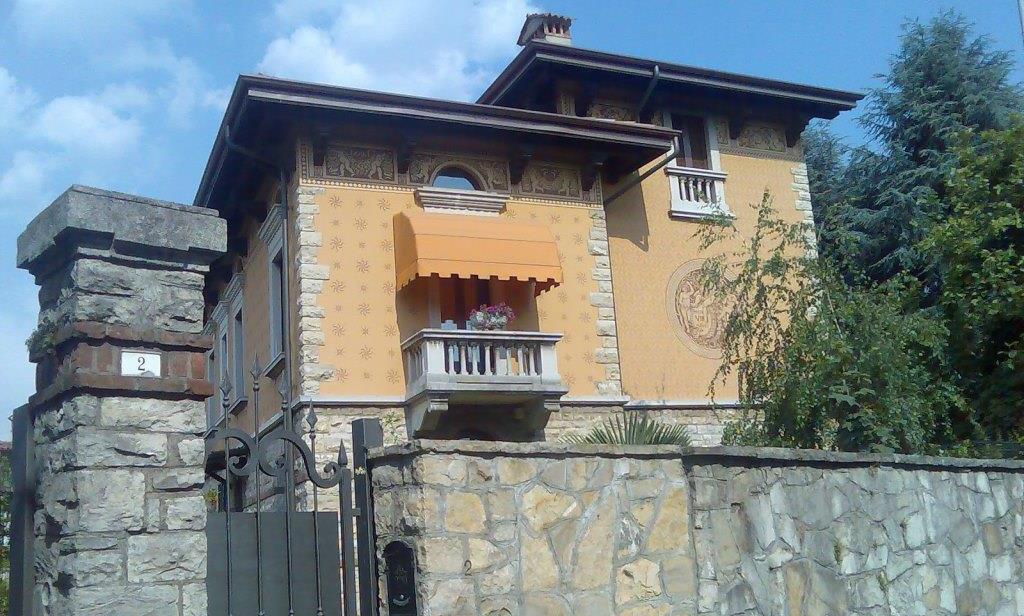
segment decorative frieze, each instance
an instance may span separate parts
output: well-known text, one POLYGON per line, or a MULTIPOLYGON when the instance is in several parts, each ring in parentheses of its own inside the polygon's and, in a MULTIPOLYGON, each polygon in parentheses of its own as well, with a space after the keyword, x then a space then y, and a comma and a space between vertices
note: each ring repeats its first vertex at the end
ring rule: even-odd
POLYGON ((443 169, 454 167, 472 177, 481 191, 524 197, 528 199, 601 203, 600 181, 595 181, 589 190, 583 188, 582 170, 577 167, 545 163, 526 164, 518 185, 513 183, 508 159, 471 156, 438 152, 415 152, 410 155, 407 172, 397 172, 395 151, 391 149, 367 146, 327 145, 323 166, 314 164, 312 147, 302 142, 298 148, 300 179, 305 183, 399 189, 403 187, 429 186, 443 169))
POLYGON ((432 183, 437 172, 447 167, 456 167, 469 173, 477 180, 481 190, 508 192, 510 187, 508 163, 504 160, 472 157, 442 153, 416 153, 411 156, 409 165, 408 178, 409 183, 413 185, 426 185, 432 183))
POLYGON ((637 118, 635 110, 629 105, 615 101, 601 100, 589 103, 586 116, 594 118, 626 122, 636 122, 637 118))
POLYGON ((798 145, 787 148, 785 132, 782 126, 761 122, 748 122, 744 124, 739 136, 735 139, 730 139, 728 119, 723 117, 717 120, 714 127, 718 140, 719 152, 761 158, 774 158, 803 161, 802 149, 798 145))
POLYGON ((323 168, 325 177, 342 179, 348 178, 394 182, 396 175, 394 153, 389 150, 376 148, 349 146, 335 146, 327 148, 323 168))
POLYGON ((533 163, 526 166, 524 170, 522 179, 516 192, 520 195, 537 198, 550 198, 577 201, 600 202, 600 182, 595 182, 590 190, 583 190, 581 173, 578 168, 548 164, 533 163))

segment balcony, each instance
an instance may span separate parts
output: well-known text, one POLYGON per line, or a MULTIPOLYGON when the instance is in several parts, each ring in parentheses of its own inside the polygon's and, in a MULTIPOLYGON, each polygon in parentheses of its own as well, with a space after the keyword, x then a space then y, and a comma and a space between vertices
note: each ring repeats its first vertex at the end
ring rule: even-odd
POLYGON ((700 218, 729 213, 724 196, 724 187, 725 173, 703 169, 685 167, 667 166, 664 170, 670 181, 671 193, 670 215, 675 218, 700 218))
POLYGON ((482 413, 498 413, 499 417, 489 416, 488 425, 497 426, 509 421, 509 428, 520 434, 501 434, 511 440, 526 438, 544 427, 551 412, 558 410, 560 397, 568 391, 558 372, 555 346, 562 334, 521 331, 483 331, 424 329, 407 339, 402 345, 407 377, 408 404, 406 414, 410 436, 437 435, 438 430, 451 434, 451 419, 462 422, 482 413))

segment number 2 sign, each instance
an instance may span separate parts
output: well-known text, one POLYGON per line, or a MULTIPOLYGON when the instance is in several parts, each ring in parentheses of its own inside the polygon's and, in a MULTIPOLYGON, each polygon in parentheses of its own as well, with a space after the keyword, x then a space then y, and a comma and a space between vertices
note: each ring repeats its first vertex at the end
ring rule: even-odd
POLYGON ((161 377, 161 354, 153 352, 125 351, 121 353, 121 376, 161 377))

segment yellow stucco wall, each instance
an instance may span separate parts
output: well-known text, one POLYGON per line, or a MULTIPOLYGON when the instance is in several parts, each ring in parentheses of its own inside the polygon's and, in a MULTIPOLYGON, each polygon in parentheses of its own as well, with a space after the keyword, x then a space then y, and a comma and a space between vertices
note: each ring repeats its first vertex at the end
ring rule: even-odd
MULTIPOLYGON (((323 324, 324 344, 320 351, 320 361, 334 367, 334 377, 320 384, 320 397, 403 397, 407 392, 400 342, 428 324, 426 285, 414 284, 395 292, 393 217, 396 212, 418 207, 412 189, 384 189, 350 186, 328 186, 316 196, 315 226, 324 239, 318 251, 318 264, 330 267, 330 273, 317 302, 327 312, 323 324)), ((564 272, 564 284, 540 295, 535 302, 519 302, 519 314, 512 328, 564 333, 564 337, 557 345, 560 372, 572 395, 592 395, 605 370, 594 361, 594 352, 599 345, 595 331, 597 308, 590 306, 589 294, 598 290, 592 275, 595 260, 588 251, 594 205, 547 202, 509 201, 502 215, 506 220, 547 224, 555 236, 564 272)))
MULTIPOLYGON (((623 392, 636 400, 702 401, 707 398, 708 387, 720 363, 716 354, 691 343, 688 347, 672 309, 677 279, 672 274, 697 266, 694 262, 714 254, 735 250, 739 245, 722 244, 711 253, 700 254, 697 232, 701 223, 669 218, 670 197, 668 177, 660 170, 607 207, 607 215, 623 392)), ((802 216, 795 210, 794 169, 800 164, 794 156, 772 158, 721 153, 721 167, 728 175, 725 181, 726 203, 736 218, 736 227, 742 236, 748 237, 755 222, 749 205, 760 202, 765 187, 771 191, 775 205, 788 221, 797 222, 802 216)), ((704 319, 723 319, 725 314, 721 307, 710 302, 698 307, 704 319)), ((736 385, 731 382, 717 390, 716 399, 720 402, 736 400, 736 385)))

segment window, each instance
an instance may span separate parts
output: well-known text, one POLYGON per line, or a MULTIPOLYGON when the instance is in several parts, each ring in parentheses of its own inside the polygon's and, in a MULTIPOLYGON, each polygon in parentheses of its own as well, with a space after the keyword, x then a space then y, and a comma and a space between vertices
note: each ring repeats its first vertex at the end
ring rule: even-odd
POLYGON ((725 174, 720 169, 716 136, 713 125, 703 116, 690 113, 679 112, 667 114, 671 127, 681 132, 677 144, 677 156, 673 164, 667 165, 664 170, 670 181, 671 198, 669 214, 672 218, 696 220, 722 214, 730 215, 725 199, 725 174))
POLYGON ((480 190, 479 183, 477 179, 469 172, 458 167, 451 166, 443 168, 437 172, 431 184, 433 187, 464 190, 480 190))
POLYGON ((284 351, 284 314, 283 310, 284 302, 284 259, 282 251, 278 250, 272 257, 270 261, 269 284, 269 306, 270 338, 269 344, 270 360, 275 361, 284 351))
MULTIPOLYGON (((217 391, 216 395, 218 406, 216 412, 218 419, 222 415, 225 402, 223 391, 221 384, 226 379, 230 378, 229 350, 227 329, 224 327, 219 327, 218 342, 215 356, 219 358, 217 366, 217 391)), ((229 392, 229 396, 234 394, 229 392)))
POLYGON ((244 333, 243 312, 241 307, 239 306, 235 313, 232 323, 232 362, 232 400, 235 401, 246 397, 244 349, 244 333))
POLYGON ((707 133, 704 118, 692 115, 678 114, 671 114, 672 128, 680 131, 678 154, 676 161, 677 166, 701 169, 711 169, 707 133))
POLYGON ((208 428, 213 428, 219 421, 222 407, 220 401, 220 392, 218 386, 219 381, 217 375, 217 361, 219 361, 219 354, 215 349, 211 349, 206 355, 206 378, 214 387, 214 395, 207 398, 206 404, 208 428))
POLYGON ((284 238, 283 219, 283 206, 279 204, 270 208, 266 219, 260 227, 259 235, 267 247, 267 274, 268 284, 267 291, 268 321, 269 327, 267 347, 268 363, 265 367, 265 374, 271 378, 276 378, 284 366, 285 330, 286 265, 286 258, 283 247, 284 238))

